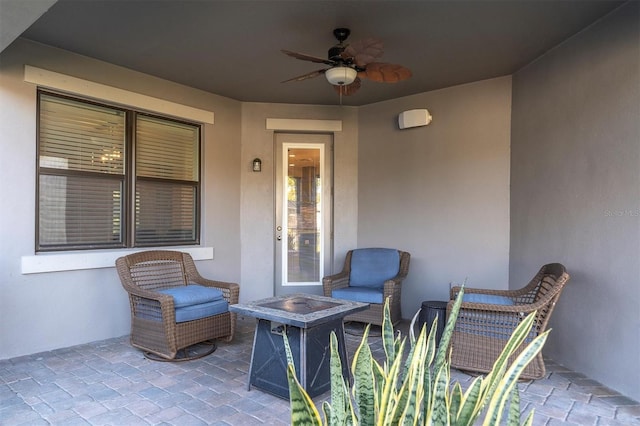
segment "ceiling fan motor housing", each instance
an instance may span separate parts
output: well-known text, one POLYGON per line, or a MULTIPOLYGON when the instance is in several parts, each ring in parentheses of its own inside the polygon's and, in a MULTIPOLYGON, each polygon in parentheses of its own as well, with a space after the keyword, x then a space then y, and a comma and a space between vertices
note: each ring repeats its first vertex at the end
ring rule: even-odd
POLYGON ((348 38, 350 34, 350 30, 346 28, 337 28, 333 30, 334 37, 338 40, 339 43, 328 50, 328 59, 336 62, 343 63, 344 59, 341 56, 345 48, 345 47, 343 42, 348 38))
POLYGON ((343 57, 342 59, 341 55, 344 50, 344 47, 337 45, 338 46, 331 47, 328 51, 328 59, 332 61, 340 62, 344 62, 343 57))

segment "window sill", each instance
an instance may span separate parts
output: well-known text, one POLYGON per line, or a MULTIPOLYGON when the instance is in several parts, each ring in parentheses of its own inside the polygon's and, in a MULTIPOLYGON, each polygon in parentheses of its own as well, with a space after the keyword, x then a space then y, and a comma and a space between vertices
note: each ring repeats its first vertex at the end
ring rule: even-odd
MULTIPOLYGON (((48 253, 26 256, 22 256, 21 261, 21 274, 29 274, 94 269, 115 267, 115 260, 119 257, 141 251, 154 249, 147 248, 145 249, 133 249, 123 250, 101 251, 68 252, 64 253, 48 253)), ((214 247, 190 247, 179 247, 153 248, 160 249, 177 250, 188 253, 192 256, 194 260, 210 260, 214 259, 214 247)))

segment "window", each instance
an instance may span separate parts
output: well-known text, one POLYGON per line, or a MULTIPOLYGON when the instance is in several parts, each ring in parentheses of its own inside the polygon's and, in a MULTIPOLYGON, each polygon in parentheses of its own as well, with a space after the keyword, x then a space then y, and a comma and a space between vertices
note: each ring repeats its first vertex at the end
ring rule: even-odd
POLYGON ((156 116, 45 92, 39 92, 37 220, 36 251, 198 244, 199 240, 200 180, 200 125, 156 116))

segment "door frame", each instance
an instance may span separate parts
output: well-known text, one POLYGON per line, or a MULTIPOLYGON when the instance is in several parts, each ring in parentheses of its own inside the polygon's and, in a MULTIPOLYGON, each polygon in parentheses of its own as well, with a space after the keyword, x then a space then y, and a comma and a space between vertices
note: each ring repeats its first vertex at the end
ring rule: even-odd
POLYGON ((334 133, 314 133, 281 131, 274 133, 274 224, 273 228, 274 254, 274 267, 273 290, 275 296, 300 292, 323 295, 322 278, 333 270, 333 228, 334 224, 333 195, 334 133), (285 284, 286 274, 288 241, 286 231, 287 231, 284 213, 285 209, 285 198, 283 190, 283 179, 287 174, 285 170, 287 163, 286 148, 307 146, 321 149, 321 161, 323 181, 321 185, 322 197, 322 215, 320 229, 322 234, 321 253, 321 267, 317 281, 289 285, 285 284), (283 140, 290 137, 290 140, 283 140))

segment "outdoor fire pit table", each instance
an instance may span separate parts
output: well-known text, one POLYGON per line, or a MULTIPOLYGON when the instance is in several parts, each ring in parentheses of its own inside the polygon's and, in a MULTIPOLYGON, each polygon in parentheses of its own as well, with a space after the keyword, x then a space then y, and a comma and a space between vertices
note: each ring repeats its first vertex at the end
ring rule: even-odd
POLYGON ((293 294, 264 299, 244 304, 235 304, 228 307, 232 312, 257 318, 249 373, 248 390, 253 386, 282 398, 288 399, 287 363, 283 337, 286 332, 291 349, 298 379, 311 398, 330 390, 330 332, 335 331, 344 377, 349 377, 349 367, 344 338, 343 318, 347 315, 366 309, 368 304, 308 294, 293 294))

